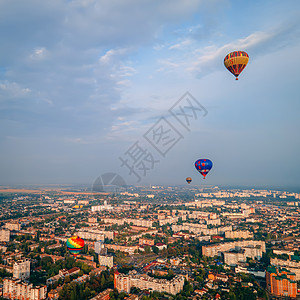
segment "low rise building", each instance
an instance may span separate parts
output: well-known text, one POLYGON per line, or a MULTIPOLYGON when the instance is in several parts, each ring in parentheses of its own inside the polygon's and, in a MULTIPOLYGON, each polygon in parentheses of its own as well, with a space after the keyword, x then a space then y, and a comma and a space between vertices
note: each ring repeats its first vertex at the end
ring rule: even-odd
POLYGON ((265 278, 266 274, 266 272, 265 271, 257 270, 253 269, 240 266, 236 266, 235 268, 235 272, 238 273, 252 274, 253 275, 256 277, 260 277, 265 278))
POLYGON ((154 239, 140 238, 139 239, 139 244, 142 245, 148 245, 153 246, 154 244, 154 239))
POLYGON ((66 276, 70 276, 76 274, 80 272, 80 268, 76 267, 73 268, 69 270, 65 269, 59 270, 59 274, 55 275, 51 277, 46 280, 46 285, 48 286, 56 282, 60 279, 64 279, 66 276))
POLYGON ((114 291, 112 289, 108 289, 104 291, 95 296, 96 297, 91 298, 91 300, 109 300, 110 298, 110 293, 114 291))
POLYGON ((227 282, 229 278, 226 274, 221 274, 217 273, 209 272, 208 277, 209 280, 216 281, 220 281, 227 282))

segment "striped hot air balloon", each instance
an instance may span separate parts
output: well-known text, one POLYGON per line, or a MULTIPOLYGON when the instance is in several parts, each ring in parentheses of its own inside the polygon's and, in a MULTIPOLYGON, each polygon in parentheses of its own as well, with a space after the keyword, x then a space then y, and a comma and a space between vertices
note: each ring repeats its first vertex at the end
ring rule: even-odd
POLYGON ((73 237, 68 238, 66 242, 67 248, 74 257, 76 257, 82 250, 84 246, 84 240, 77 236, 73 236, 73 237))
POLYGON ((224 64, 227 69, 236 77, 236 80, 238 80, 238 77, 242 71, 243 71, 247 64, 249 60, 249 57, 247 53, 243 51, 234 51, 230 53, 224 58, 224 64))

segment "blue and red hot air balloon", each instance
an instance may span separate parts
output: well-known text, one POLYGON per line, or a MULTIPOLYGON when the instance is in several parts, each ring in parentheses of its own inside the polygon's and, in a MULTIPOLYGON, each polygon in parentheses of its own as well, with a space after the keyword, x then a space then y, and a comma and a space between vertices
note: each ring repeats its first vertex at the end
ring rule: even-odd
POLYGON ((66 242, 67 248, 74 257, 76 258, 76 257, 82 250, 84 246, 84 240, 77 236, 73 236, 73 237, 68 238, 66 242))
POLYGON ((200 159, 195 162, 195 167, 204 178, 205 180, 205 177, 211 169, 213 165, 212 161, 208 159, 200 159))

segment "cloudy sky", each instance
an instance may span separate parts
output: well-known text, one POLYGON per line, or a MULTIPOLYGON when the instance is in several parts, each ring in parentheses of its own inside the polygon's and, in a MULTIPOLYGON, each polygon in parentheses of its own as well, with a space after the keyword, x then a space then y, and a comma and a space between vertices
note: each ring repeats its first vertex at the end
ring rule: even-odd
POLYGON ((0 0, 0 169, 0 184, 73 183, 92 183, 100 175, 107 172, 118 173, 130 184, 182 184, 187 176, 192 176, 194 184, 200 184, 260 187, 264 186, 300 188, 299 132, 300 128, 300 75, 300 2, 272 0, 259 1, 201 0, 53 0, 49 1, 29 0, 0 0), (209 112, 191 120, 188 130, 168 111, 187 91, 209 112), (224 68, 223 61, 225 54, 235 50, 245 50, 251 59, 238 81, 224 68), (144 136, 157 126, 161 116, 170 124, 169 135, 151 138, 169 139, 170 150, 162 155, 144 136), (210 158, 215 165, 204 182, 194 167, 194 161, 200 158, 210 158), (173 146, 172 133, 177 141, 173 146), (140 183, 135 173, 141 177, 140 183))

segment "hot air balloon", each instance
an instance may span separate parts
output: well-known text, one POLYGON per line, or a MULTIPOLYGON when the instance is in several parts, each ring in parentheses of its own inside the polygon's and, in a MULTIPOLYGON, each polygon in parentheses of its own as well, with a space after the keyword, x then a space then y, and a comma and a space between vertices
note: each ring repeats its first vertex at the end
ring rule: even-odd
POLYGON ((76 257, 82 250, 84 246, 84 240, 77 236, 73 236, 73 237, 68 238, 66 242, 67 248, 74 257, 76 258, 76 257))
POLYGON ((208 159, 200 159, 196 161, 195 164, 196 169, 200 172, 199 173, 203 175, 203 176, 205 180, 205 177, 211 169, 213 165, 212 161, 208 159))
POLYGON ((192 180, 192 178, 191 177, 187 177, 186 180, 188 184, 190 184, 192 180))
POLYGON ((224 64, 227 69, 236 77, 236 80, 238 80, 238 77, 243 70, 246 66, 248 62, 249 58, 248 54, 246 52, 242 51, 236 51, 229 53, 224 59, 224 64))

